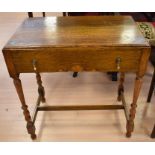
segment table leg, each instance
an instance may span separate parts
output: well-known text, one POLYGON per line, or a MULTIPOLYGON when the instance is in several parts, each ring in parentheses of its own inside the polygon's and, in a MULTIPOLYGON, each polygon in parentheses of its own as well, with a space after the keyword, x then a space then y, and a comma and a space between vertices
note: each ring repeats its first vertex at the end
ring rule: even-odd
POLYGON ((151 134, 151 138, 155 138, 155 124, 151 134))
POLYGON ((155 85, 154 87, 155 83, 155 68, 154 71, 151 83, 148 96, 147 101, 148 102, 152 101, 151 100, 154 89, 155 85))
POLYGON ((121 101, 121 92, 124 92, 124 86, 123 85, 125 77, 125 73, 121 72, 120 75, 120 82, 118 88, 118 96, 117 100, 120 101, 121 101))
POLYGON ((127 137, 131 137, 131 133, 133 132, 134 128, 134 120, 136 112, 137 102, 141 87, 142 83, 142 78, 141 78, 137 76, 135 82, 134 92, 133 97, 133 102, 132 102, 130 111, 129 120, 127 122, 127 131, 126 135, 127 137))
POLYGON ((18 94, 18 96, 21 102, 24 116, 27 123, 27 130, 30 135, 31 133, 31 138, 34 139, 36 138, 35 129, 35 127, 33 123, 32 124, 32 120, 29 112, 28 107, 26 104, 23 92, 21 81, 19 78, 19 76, 18 76, 14 78, 13 77, 14 84, 16 88, 16 90, 18 94))
POLYGON ((38 87, 38 92, 41 98, 41 101, 44 102, 46 101, 45 97, 45 93, 44 88, 42 85, 41 75, 37 72, 36 71, 36 76, 38 87))

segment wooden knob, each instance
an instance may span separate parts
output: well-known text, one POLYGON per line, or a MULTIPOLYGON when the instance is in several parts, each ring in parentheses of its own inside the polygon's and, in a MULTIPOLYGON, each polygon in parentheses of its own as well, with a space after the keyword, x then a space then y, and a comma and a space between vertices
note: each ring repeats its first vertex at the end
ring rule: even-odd
POLYGON ((37 69, 36 65, 37 61, 34 59, 32 60, 33 70, 36 71, 37 71, 37 69))
POLYGON ((118 57, 116 59, 117 70, 120 70, 121 59, 122 58, 118 57))

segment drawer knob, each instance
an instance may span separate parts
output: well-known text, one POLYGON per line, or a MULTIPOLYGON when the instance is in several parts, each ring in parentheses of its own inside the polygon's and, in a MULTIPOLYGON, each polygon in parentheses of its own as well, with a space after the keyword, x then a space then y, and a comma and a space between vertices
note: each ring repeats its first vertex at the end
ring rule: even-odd
POLYGON ((116 59, 117 70, 120 70, 121 59, 122 58, 118 57, 116 59))
POLYGON ((32 61, 33 69, 36 73, 37 70, 37 67, 36 66, 37 62, 34 58, 32 61))

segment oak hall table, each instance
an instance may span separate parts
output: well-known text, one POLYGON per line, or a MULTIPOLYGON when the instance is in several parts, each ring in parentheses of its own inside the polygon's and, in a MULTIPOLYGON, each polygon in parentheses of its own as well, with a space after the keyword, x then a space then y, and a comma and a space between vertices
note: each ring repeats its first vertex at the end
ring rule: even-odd
POLYGON ((123 109, 127 120, 127 131, 126 136, 130 137, 134 127, 134 120, 136 112, 137 101, 141 87, 143 77, 145 73, 150 52, 150 48, 149 45, 137 28, 136 24, 130 16, 90 16, 82 17, 58 17, 38 18, 26 19, 21 25, 10 40, 8 42, 3 49, 4 56, 10 77, 13 78, 14 84, 20 100, 27 125, 27 129, 32 139, 36 139, 35 129, 35 125, 34 125, 38 111, 84 110, 103 110, 112 109, 114 110, 123 109), (118 105, 88 105, 56 106, 41 106, 39 102, 45 102, 45 93, 40 74, 42 72, 63 72, 69 71, 78 72, 83 71, 120 72, 120 80, 118 88, 118 101, 122 101, 122 104, 118 105), (38 98, 36 108, 33 117, 31 117, 26 103, 24 97, 21 81, 19 77, 20 73, 35 73, 37 81, 39 97, 38 98), (135 84, 133 98, 130 111, 128 112, 124 96, 124 89, 123 84, 125 72, 132 72, 136 74, 135 84))

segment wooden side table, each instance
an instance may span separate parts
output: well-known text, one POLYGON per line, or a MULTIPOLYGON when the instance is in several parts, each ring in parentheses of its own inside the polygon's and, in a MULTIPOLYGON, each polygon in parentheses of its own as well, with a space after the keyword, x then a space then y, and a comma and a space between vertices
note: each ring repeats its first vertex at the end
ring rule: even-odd
POLYGON ((130 137, 134 129, 134 120, 136 112, 137 102, 142 83, 142 79, 145 73, 150 52, 150 48, 149 45, 141 34, 132 18, 128 16, 97 16, 91 17, 87 16, 85 17, 58 17, 34 18, 26 19, 19 28, 3 49, 4 56, 10 77, 12 78, 20 100, 27 125, 27 129, 32 139, 36 139, 35 128, 35 122, 38 111, 50 111, 73 110, 120 110, 120 109, 124 110, 127 121, 127 131, 126 136, 130 137), (63 72, 71 71, 76 72, 84 71, 119 72, 121 76, 118 91, 118 101, 122 101, 122 104, 114 105, 88 105, 44 106, 40 105, 40 102, 45 102, 45 93, 40 74, 42 72, 63 72), (36 75, 39 96, 33 117, 31 117, 25 100, 21 81, 19 77, 20 73, 35 73, 36 75), (130 111, 128 111, 125 101, 123 81, 124 83, 125 72, 132 72, 136 74, 135 84, 133 98, 130 111))

